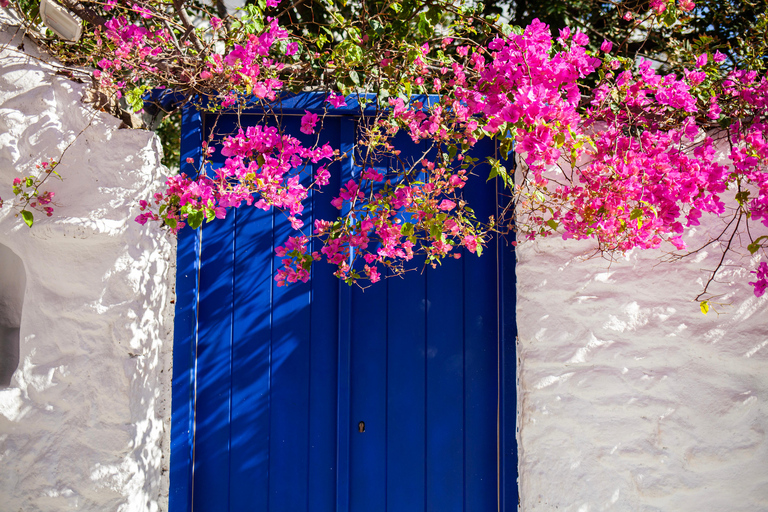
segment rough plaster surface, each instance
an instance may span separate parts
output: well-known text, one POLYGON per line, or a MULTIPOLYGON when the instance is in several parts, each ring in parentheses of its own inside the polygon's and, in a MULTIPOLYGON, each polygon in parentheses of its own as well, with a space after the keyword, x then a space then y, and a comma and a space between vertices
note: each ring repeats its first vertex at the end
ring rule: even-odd
MULTIPOLYGON (((119 122, 81 106, 82 86, 55 75, 49 66, 13 50, 19 40, 0 50, 0 197, 11 199, 11 179, 31 173, 42 158, 55 157, 77 137, 58 168, 66 180, 50 184, 59 205, 54 218, 39 218, 31 231, 21 224, 8 204, 0 212, 0 265, 19 268, 9 251, 22 258, 25 275, 23 294, 9 271, 0 276, 0 326, 5 337, 18 324, 19 364, 9 387, 0 389, 0 511, 150 511, 166 509, 169 420, 173 252, 172 242, 132 221, 138 191, 151 188, 160 175, 158 142, 147 132, 117 130, 119 122)), ((705 269, 713 268, 720 254, 713 246, 682 264, 659 264, 660 252, 636 251, 609 265, 604 259, 583 259, 592 253, 592 245, 551 239, 518 247, 519 413, 521 510, 601 511, 768 511, 768 323, 768 295, 758 300, 751 293, 742 265, 750 266, 749 254, 733 254, 715 289, 724 305, 704 317, 691 299, 700 292, 705 269)), ((10 42, 14 29, 2 26, 0 46, 10 42)), ((692 235, 705 242, 705 228, 692 235)))
MULTIPOLYGON (((15 50, 19 42, 12 27, 0 23, 0 195, 7 203, 0 211, 0 258, 10 250, 22 260, 26 280, 19 326, 19 364, 9 386, 0 390, 0 510, 9 512, 56 511, 151 511, 167 509, 170 409, 170 375, 175 245, 155 229, 142 227, 132 220, 137 213, 137 198, 155 187, 161 174, 159 141, 149 132, 118 129, 119 121, 82 105, 83 86, 58 75, 49 65, 15 50), (72 143, 57 169, 65 180, 49 182, 58 205, 51 219, 38 214, 31 230, 13 216, 11 184, 13 178, 28 175, 41 160, 58 157, 68 144, 72 143)), ((27 40, 24 50, 34 55, 34 46, 27 40)))
MULTIPOLYGON (((714 269, 722 253, 712 245, 684 262, 660 263, 664 252, 635 250, 612 264, 601 258, 584 260, 595 252, 593 243, 549 239, 536 243, 521 243, 517 251, 520 489, 522 511, 599 511, 740 512, 768 511, 768 294, 754 298, 745 267, 754 268, 754 262, 745 249, 731 255, 711 291, 719 294, 717 311, 704 316, 693 299, 701 292, 707 269, 714 269)), ((690 247, 695 247, 724 224, 716 217, 689 234, 690 247)), ((768 232, 762 225, 754 237, 768 232)))

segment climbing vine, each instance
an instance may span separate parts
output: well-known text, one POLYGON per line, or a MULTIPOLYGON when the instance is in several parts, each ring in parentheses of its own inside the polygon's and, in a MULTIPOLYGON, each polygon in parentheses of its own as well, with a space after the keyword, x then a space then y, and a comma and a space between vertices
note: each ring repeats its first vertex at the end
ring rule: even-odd
MULTIPOLYGON (((293 91, 324 91, 327 110, 354 102, 377 109, 358 136, 357 149, 366 156, 360 176, 331 191, 338 216, 305 225, 302 215, 310 191, 327 189, 333 162, 350 157, 328 144, 308 146, 278 129, 270 117, 219 140, 207 140, 195 175, 171 174, 163 191, 138 199, 139 223, 156 222, 175 232, 223 217, 234 207, 278 208, 286 214, 294 231, 276 251, 285 264, 275 275, 278 285, 309 279, 312 262, 323 259, 337 267, 336 275, 348 283, 377 282, 386 272, 403 272, 405 262, 421 254, 430 265, 466 252, 481 254, 492 233, 516 231, 519 240, 556 236, 568 239, 593 239, 603 254, 666 246, 686 251, 685 229, 712 215, 732 219, 718 238, 727 252, 736 234, 747 239, 746 249, 753 255, 754 293, 760 297, 768 286, 766 254, 768 217, 768 85, 757 58, 755 68, 740 68, 711 40, 702 37, 678 72, 663 73, 648 60, 629 57, 621 51, 628 41, 591 41, 585 32, 565 27, 554 36, 550 27, 535 19, 528 27, 510 27, 497 16, 482 16, 474 4, 437 0, 318 2, 257 0, 230 16, 220 3, 179 0, 58 0, 85 24, 81 39, 66 42, 43 28, 37 14, 22 0, 0 0, 0 5, 17 9, 43 46, 78 74, 87 65, 94 89, 137 112, 152 108, 150 100, 163 90, 172 92, 175 110, 188 103, 212 113, 237 112, 256 105, 278 116, 280 101, 293 91), (509 191, 510 205, 496 218, 479 219, 461 193, 468 181, 498 179, 509 191), (404 160, 394 140, 401 132, 430 147, 420 159, 404 160), (496 139, 502 154, 482 162, 469 156, 472 148, 486 136, 496 139), (227 159, 222 167, 210 171, 210 156, 218 151, 227 159), (372 164, 385 156, 399 164, 384 172, 372 164), (520 165, 516 172, 504 160, 514 154, 520 165), (310 251, 312 237, 322 240, 321 250, 310 251)), ((691 0, 652 0, 642 12, 615 3, 620 15, 640 32, 654 25, 684 28, 695 5, 691 0)), ((18 196, 37 209, 53 198, 28 179, 15 185, 18 196)), ((301 132, 311 135, 322 129, 323 116, 307 111, 301 120, 301 132)), ((698 299, 707 311, 713 273, 698 299)))

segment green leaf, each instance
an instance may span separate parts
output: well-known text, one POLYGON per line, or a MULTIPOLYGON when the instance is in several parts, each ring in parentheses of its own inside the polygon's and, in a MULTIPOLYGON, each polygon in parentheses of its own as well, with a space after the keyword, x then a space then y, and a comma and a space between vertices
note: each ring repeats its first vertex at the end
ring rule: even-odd
POLYGON ((350 78, 354 84, 359 86, 360 84, 360 79, 358 74, 355 70, 351 70, 349 73, 350 78))
POLYGON ((708 301, 705 300, 700 303, 700 308, 701 312, 705 315, 707 314, 710 308, 709 307, 708 301))
POLYGON ((427 17, 425 13, 419 13, 419 19, 417 23, 417 29, 420 35, 425 38, 429 37, 432 32, 432 26, 427 17))
POLYGON ((735 197, 737 201, 740 205, 744 205, 749 199, 750 191, 746 190, 744 190, 738 193, 737 193, 735 197))
POLYGON ((750 254, 754 254, 760 249, 761 245, 755 242, 748 244, 747 249, 749 250, 750 254))
POLYGON ((505 185, 511 188, 513 185, 513 178, 508 174, 507 170, 501 163, 498 159, 492 158, 488 158, 488 162, 491 164, 492 168, 489 179, 491 177, 500 176, 502 179, 505 185))
POLYGON ((669 27, 671 27, 677 20, 677 16, 674 10, 670 9, 668 9, 663 19, 664 23, 669 27))
POLYGON ((334 20, 339 25, 337 26, 342 26, 345 24, 345 20, 343 16, 340 13, 336 12, 331 12, 330 14, 334 20))
POLYGON ((553 219, 549 219, 547 222, 547 224, 551 229, 555 230, 559 227, 559 223, 553 219))
POLYGON ((196 229, 202 225, 204 218, 204 214, 203 210, 197 210, 188 214, 187 219, 186 218, 188 224, 192 229, 196 229))
POLYGON ((166 218, 164 221, 166 225, 167 225, 172 229, 176 229, 178 223, 176 219, 170 218, 166 218))
POLYGON ((380 21, 378 19, 374 18, 373 17, 369 23, 371 27, 377 35, 380 35, 384 33, 384 28, 380 21))
POLYGON ((32 212, 26 210, 22 210, 21 213, 23 219, 27 226, 31 228, 33 223, 33 216, 32 212))
POLYGON ((144 106, 143 96, 146 92, 147 86, 141 86, 130 90, 125 94, 126 101, 134 112, 138 112, 142 110, 144 106))
POLYGON ((362 49, 358 45, 362 39, 360 31, 355 27, 349 27, 345 29, 349 35, 349 39, 354 43, 354 45, 360 52, 362 55, 362 49))

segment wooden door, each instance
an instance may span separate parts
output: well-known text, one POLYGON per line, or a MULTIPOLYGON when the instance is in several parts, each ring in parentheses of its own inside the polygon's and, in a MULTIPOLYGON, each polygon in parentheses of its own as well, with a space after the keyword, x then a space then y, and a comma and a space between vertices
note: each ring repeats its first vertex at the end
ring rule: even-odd
MULTIPOLYGON (((273 279, 279 261, 273 250, 288 236, 290 226, 282 213, 241 208, 195 232, 183 231, 179 238, 174 374, 171 488, 171 511, 374 512, 516 511, 514 292, 513 253, 495 239, 482 258, 466 254, 435 269, 419 267, 402 278, 393 277, 364 290, 339 282, 328 264, 316 264, 309 283, 277 288, 273 279)), ((351 158, 332 170, 333 179, 325 194, 314 194, 303 217, 310 226, 314 217, 332 218, 337 212, 328 202, 339 185, 358 172, 351 158)), ((323 136, 335 148, 351 152, 357 119, 352 108, 325 118, 323 136)), ((189 112, 185 117, 185 158, 196 150, 213 121, 189 112)), ((494 183, 466 190, 480 218, 494 213, 498 198, 494 183)), ((300 138, 299 115, 321 103, 311 95, 302 95, 293 107, 284 109, 283 129, 300 138)), ((214 123, 221 134, 232 128, 236 120, 222 115, 214 123)), ((494 151, 492 140, 478 150, 494 151)))

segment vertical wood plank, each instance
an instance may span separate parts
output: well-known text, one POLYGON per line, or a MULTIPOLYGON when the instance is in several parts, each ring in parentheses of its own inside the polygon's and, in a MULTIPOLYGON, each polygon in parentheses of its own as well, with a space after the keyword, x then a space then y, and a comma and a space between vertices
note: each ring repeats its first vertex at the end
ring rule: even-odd
MULTIPOLYGON (((307 511, 310 498, 308 494, 309 448, 309 408, 311 320, 310 309, 311 294, 310 284, 302 282, 280 287, 272 280, 273 309, 271 375, 272 382, 271 395, 270 463, 270 511, 307 511)), ((290 236, 296 236, 284 212, 273 210, 275 247, 284 244, 290 236)), ((299 135, 299 117, 287 117, 282 120, 284 131, 293 135, 299 135)), ((274 269, 282 267, 282 258, 274 255, 274 269)))
POLYGON ((193 508, 197 510, 210 510, 229 507, 230 461, 231 365, 232 333, 234 216, 229 216, 225 219, 202 227, 202 238, 199 308, 199 338, 197 348, 197 382, 193 508))
MULTIPOLYGON (((271 374, 272 378, 271 399, 270 457, 269 465, 270 479, 270 511, 290 510, 302 511, 308 508, 307 484, 308 456, 309 364, 309 299, 309 285, 301 283, 279 288, 273 284, 273 310, 271 374)), ((276 244, 285 239, 290 229, 281 213, 275 213, 276 244)), ((281 264, 279 258, 275 257, 275 267, 281 264)))
MULTIPOLYGON (((337 417, 339 309, 339 284, 331 266, 323 262, 316 262, 313 266, 310 284, 311 292, 311 331, 309 423, 309 478, 308 487, 310 512, 332 512, 336 510, 337 450, 337 417)), ((331 178, 323 193, 312 193, 311 211, 305 213, 308 225, 313 226, 314 219, 334 219, 339 213, 330 203, 332 192, 339 189, 341 165, 337 163, 329 167, 331 178)), ((327 118, 324 125, 328 140, 333 148, 340 148, 340 119, 327 118)), ((313 240, 312 250, 319 251, 322 246, 319 240, 313 240)))
POLYGON ((387 304, 386 287, 384 283, 379 283, 363 291, 358 288, 352 288, 351 400, 351 410, 350 427, 352 431, 350 445, 350 511, 382 512, 386 510, 386 485, 387 455, 386 450, 387 428, 387 304), (364 421, 364 432, 359 432, 359 421, 364 421))
MULTIPOLYGON (((387 415, 388 419, 387 438, 387 510, 391 512, 420 512, 425 510, 425 402, 426 398, 425 379, 426 326, 425 322, 426 304, 424 275, 418 270, 407 274, 406 278, 387 278, 388 296, 388 325, 387 386, 388 392, 387 415)), ((417 268, 421 268, 423 260, 416 263, 417 268)))
MULTIPOLYGON (((172 410, 169 508, 170 512, 190 512, 192 504, 192 488, 194 413, 195 345, 197 337, 197 305, 199 256, 199 233, 186 227, 178 236, 177 250, 176 305, 174 325, 173 373, 172 382, 172 410)), ((198 163, 201 157, 202 125, 201 115, 191 107, 182 111, 181 170, 191 175, 193 165, 186 163, 187 157, 198 163)))
MULTIPOLYGON (((516 365, 517 361, 516 344, 517 335, 516 322, 516 278, 515 267, 516 257, 512 243, 515 239, 514 232, 497 241, 497 259, 500 263, 500 273, 498 283, 500 291, 500 313, 501 347, 500 448, 501 481, 500 486, 500 511, 505 512, 515 512, 518 506, 518 493, 517 478, 518 474, 517 457, 517 382, 516 365)), ((509 191, 504 189, 497 178, 497 205, 502 206, 509 200, 509 191)), ((515 168, 513 156, 499 155, 509 171, 515 168)))
MULTIPOLYGON (((483 258, 468 254, 464 263, 464 280, 466 288, 464 312, 465 318, 465 440, 465 511, 470 512, 485 512, 498 509, 497 442, 498 367, 497 278, 495 255, 497 245, 493 240, 485 250, 483 258)), ((465 199, 474 206, 477 219, 486 219, 495 212, 495 187, 484 185, 483 180, 479 179, 465 189, 465 199)), ((488 155, 487 151, 493 151, 493 142, 488 138, 479 143, 475 150, 477 154, 488 155)), ((480 176, 489 171, 486 165, 477 169, 480 176)))
POLYGON ((464 329, 463 300, 464 296, 463 261, 450 259, 444 262, 440 268, 427 270, 427 361, 426 462, 427 512, 459 512, 463 510, 464 444, 464 348, 463 339, 464 329))
MULTIPOLYGON (((352 434, 350 414, 350 369, 351 323, 351 288, 339 280, 339 324, 338 357, 337 424, 338 431, 337 462, 338 469, 336 489, 337 501, 337 512, 350 512, 350 467, 349 463, 350 453, 350 438, 352 434)), ((355 119, 351 117, 342 117, 340 121, 340 153, 351 155, 341 162, 340 182, 345 183, 352 175, 354 163, 352 159, 356 127, 355 119)), ((329 194, 338 194, 338 187, 334 193, 329 189, 329 194)))
MULTIPOLYGON (((355 286, 351 290, 351 373, 350 462, 350 511, 363 510, 373 512, 384 512, 386 508, 386 479, 387 457, 386 447, 387 429, 387 287, 381 282, 363 290, 355 286), (364 432, 359 432, 361 420, 364 424, 364 432)), ((353 170, 354 175, 358 176, 367 162, 356 161, 353 170)), ((389 168, 382 168, 383 173, 389 168)))
POLYGON ((269 469, 271 357, 272 290, 273 258, 272 248, 273 214, 251 207, 244 206, 230 213, 236 215, 234 302, 234 332, 232 390, 232 429, 231 486, 230 493, 232 510, 268 510, 269 469))

